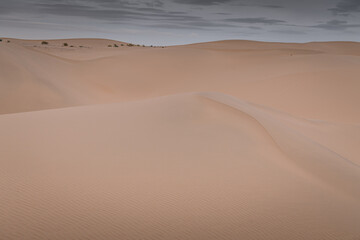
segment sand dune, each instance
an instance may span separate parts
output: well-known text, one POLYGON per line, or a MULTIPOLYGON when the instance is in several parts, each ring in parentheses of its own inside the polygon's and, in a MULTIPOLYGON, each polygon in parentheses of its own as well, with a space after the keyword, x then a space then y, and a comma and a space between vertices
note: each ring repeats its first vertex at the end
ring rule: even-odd
MULTIPOLYGON (((304 118, 325 120, 348 123, 360 123, 360 108, 354 108, 353 104, 360 101, 359 92, 360 84, 358 80, 360 60, 358 56, 360 49, 360 43, 326 43, 288 44, 239 41, 229 41, 163 48, 123 47, 109 49, 106 47, 110 40, 82 40, 84 46, 90 47, 85 49, 78 48, 68 53, 66 59, 62 54, 63 49, 53 48, 47 52, 39 51, 41 41, 37 41, 39 46, 32 47, 22 41, 14 42, 0 44, 1 65, 6 67, 2 70, 0 85, 1 96, 5 96, 1 102, 0 113, 8 113, 91 104, 138 100, 186 92, 221 92, 250 102, 268 106, 304 118), (75 59, 83 54, 101 57, 81 61, 75 59), (102 57, 104 51, 110 51, 111 56, 102 57)), ((66 40, 60 40, 53 43, 49 41, 50 46, 59 44, 66 40)))
POLYGON ((359 108, 360 44, 347 42, 294 44, 228 41, 161 48, 122 46, 110 49, 108 45, 117 42, 101 39, 49 40, 48 46, 42 46, 40 41, 13 40, 0 43, 0 99, 0 239, 265 239, 315 239, 337 239, 354 240, 360 238, 360 112, 359 108), (71 49, 61 46, 64 41, 77 46, 71 49))

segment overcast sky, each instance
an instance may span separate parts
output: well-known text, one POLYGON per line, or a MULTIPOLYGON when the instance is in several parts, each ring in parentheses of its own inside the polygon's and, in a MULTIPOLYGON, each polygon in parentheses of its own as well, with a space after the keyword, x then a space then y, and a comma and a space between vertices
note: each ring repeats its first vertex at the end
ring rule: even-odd
POLYGON ((296 42, 345 40, 350 41, 360 41, 360 0, 0 0, 0 33, 1 37, 27 38, 31 39, 88 37, 107 38, 142 44, 168 45, 228 39, 244 39, 264 41, 296 42))

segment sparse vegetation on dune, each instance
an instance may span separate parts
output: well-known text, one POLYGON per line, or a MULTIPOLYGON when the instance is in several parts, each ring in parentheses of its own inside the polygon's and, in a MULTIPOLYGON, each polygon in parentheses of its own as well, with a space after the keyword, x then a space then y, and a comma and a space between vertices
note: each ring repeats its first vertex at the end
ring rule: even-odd
MULTIPOLYGON (((142 44, 143 45, 139 44, 128 43, 126 44, 122 43, 118 45, 119 44, 114 43, 116 44, 110 44, 106 46, 109 47, 113 47, 117 48, 121 46, 121 47, 125 46, 130 47, 147 47, 146 45, 142 44)), ((153 46, 151 45, 151 47, 155 47, 153 46)))
POLYGON ((1 42, 4 40, 0 39, 0 43, 1 42))
POLYGON ((165 48, 165 46, 158 46, 150 45, 151 48, 165 48))
MULTIPOLYGON (((146 48, 144 47, 159 48, 165 48, 165 46, 157 46, 151 45, 147 46, 144 44, 124 43, 119 44, 115 43, 112 43, 114 44, 108 44, 107 47, 112 48, 112 47, 117 48, 126 46, 129 47, 141 47, 146 48)), ((70 45, 66 42, 61 45, 64 47, 69 47, 73 48, 75 47, 74 45, 70 45)), ((43 41, 42 40, 41 45, 49 45, 49 42, 47 41, 43 41)), ((80 45, 76 47, 83 48, 88 48, 90 47, 82 46, 84 45, 80 45)), ((5 39, 0 39, 0 42, 3 42, 4 40, 5 39)), ((7 42, 10 42, 8 39, 7 42)))

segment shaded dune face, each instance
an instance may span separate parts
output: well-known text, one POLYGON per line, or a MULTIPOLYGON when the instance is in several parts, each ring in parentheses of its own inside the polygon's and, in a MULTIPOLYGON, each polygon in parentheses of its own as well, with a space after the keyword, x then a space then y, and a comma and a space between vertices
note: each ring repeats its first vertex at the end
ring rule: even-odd
POLYGON ((360 149, 360 116, 357 108, 359 84, 357 79, 358 43, 325 43, 289 44, 230 41, 171 47, 165 49, 125 47, 110 51, 107 47, 108 40, 82 39, 85 48, 66 49, 60 46, 63 40, 52 41, 46 49, 35 41, 14 40, 8 45, 0 44, 0 62, 7 66, 0 75, 1 97, 7 100, 0 103, 0 183, 0 239, 245 239, 339 239, 352 240, 360 238, 360 149))

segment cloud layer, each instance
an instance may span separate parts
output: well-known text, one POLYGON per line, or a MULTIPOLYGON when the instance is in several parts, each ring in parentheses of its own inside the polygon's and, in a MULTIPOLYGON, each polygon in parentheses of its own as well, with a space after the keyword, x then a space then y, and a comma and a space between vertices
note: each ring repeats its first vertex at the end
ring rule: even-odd
POLYGON ((328 9, 331 10, 334 14, 338 15, 342 15, 347 16, 352 13, 360 13, 360 1, 358 0, 341 0, 336 6, 336 7, 328 9))
POLYGON ((271 41, 301 41, 324 40, 349 40, 360 41, 360 0, 320 0, 316 1, 308 0, 299 1, 291 0, 286 1, 278 0, 1 0, 0 5, 0 30, 3 35, 17 37, 31 38, 51 36, 60 37, 73 34, 75 29, 79 29, 74 34, 86 37, 99 36, 105 32, 109 33, 106 37, 122 40, 134 40, 138 42, 151 43, 161 42, 167 44, 183 43, 231 38, 271 41), (49 27, 51 25, 62 26, 63 31, 59 33, 49 27))

